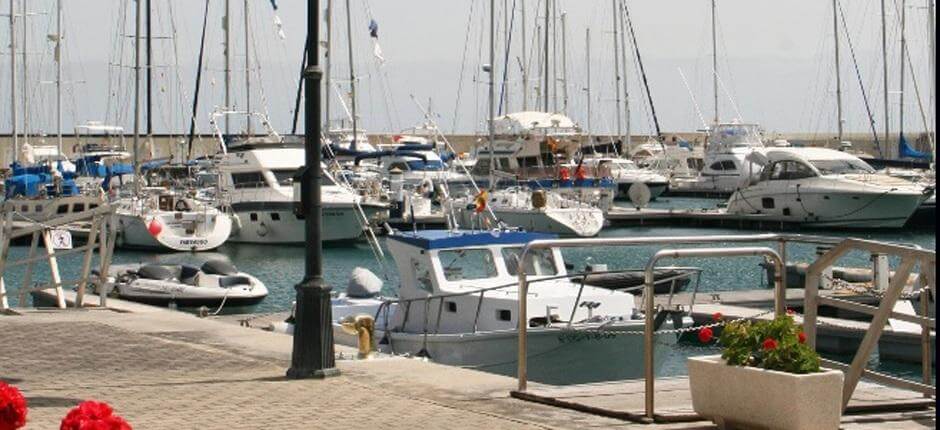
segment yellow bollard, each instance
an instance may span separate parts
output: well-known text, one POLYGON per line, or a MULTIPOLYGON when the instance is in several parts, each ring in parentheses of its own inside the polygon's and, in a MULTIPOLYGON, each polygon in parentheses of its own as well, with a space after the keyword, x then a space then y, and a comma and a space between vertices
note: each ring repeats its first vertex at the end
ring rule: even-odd
POLYGON ((371 357, 376 349, 374 338, 374 320, 372 316, 368 315, 351 315, 342 319, 340 323, 344 332, 358 337, 358 358, 362 359, 366 359, 371 357))

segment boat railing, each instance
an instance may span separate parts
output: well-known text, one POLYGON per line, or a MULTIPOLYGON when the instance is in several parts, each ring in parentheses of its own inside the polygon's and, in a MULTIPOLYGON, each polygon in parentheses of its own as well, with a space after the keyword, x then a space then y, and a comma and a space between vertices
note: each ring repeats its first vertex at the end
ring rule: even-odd
MULTIPOLYGON (((391 332, 402 331, 407 325, 410 316, 412 305, 416 303, 424 303, 424 322, 422 332, 424 336, 424 349, 426 349, 427 336, 431 332, 430 327, 431 303, 436 300, 438 306, 433 334, 439 334, 445 300, 451 298, 478 295, 472 332, 477 334, 481 309, 485 293, 510 288, 517 286, 517 281, 494 286, 486 287, 451 293, 434 294, 424 297, 404 299, 392 299, 384 300, 377 309, 374 317, 377 322, 384 311, 384 331, 386 335, 391 332), (389 323, 391 307, 396 304, 405 307, 402 321, 398 327, 389 328, 389 323)), ((643 269, 622 269, 605 271, 589 271, 542 277, 530 281, 529 285, 537 283, 565 279, 579 283, 579 290, 566 324, 569 328, 574 322, 574 316, 581 303, 581 296, 588 277, 595 275, 634 273, 643 271, 643 269)), ((659 269, 679 271, 680 273, 653 281, 654 285, 670 284, 667 307, 671 307, 677 284, 682 280, 696 278, 691 297, 695 298, 700 282, 701 267, 667 266, 659 269)), ((644 285, 617 289, 615 291, 630 292, 644 288, 644 285)), ((546 321, 547 325, 551 325, 551 321, 546 321)))
MULTIPOLYGON (((554 248, 625 247, 660 245, 673 247, 679 245, 719 245, 723 247, 693 247, 677 249, 661 249, 648 260, 645 270, 643 301, 645 314, 644 343, 645 418, 654 421, 655 376, 653 358, 655 329, 654 270, 658 261, 667 258, 686 258, 763 256, 774 265, 774 288, 773 313, 775 318, 786 315, 786 273, 787 249, 790 244, 817 245, 818 258, 807 271, 804 300, 805 316, 803 325, 810 347, 815 345, 818 305, 829 305, 867 313, 875 316, 850 367, 826 360, 827 365, 848 369, 843 392, 845 405, 851 396, 859 378, 863 375, 904 388, 923 392, 926 396, 935 394, 935 387, 931 385, 930 329, 935 329, 935 319, 892 311, 894 304, 900 296, 914 265, 919 264, 922 271, 918 278, 921 285, 922 309, 926 312, 927 293, 935 288, 935 252, 912 245, 810 235, 769 233, 744 235, 680 236, 567 239, 543 240, 532 241, 523 248, 519 258, 523 260, 534 250, 554 248), (896 273, 885 287, 880 308, 818 295, 818 289, 827 271, 840 258, 851 252, 859 251, 882 255, 886 267, 888 255, 900 257, 900 262, 896 273), (923 352, 923 384, 903 380, 863 369, 889 317, 921 325, 923 352), (729 244, 760 244, 776 244, 776 250, 769 247, 742 246, 728 247, 729 244)), ((517 388, 511 395, 525 398, 527 387, 527 334, 528 326, 527 309, 528 287, 532 282, 522 265, 517 275, 519 290, 517 388)))

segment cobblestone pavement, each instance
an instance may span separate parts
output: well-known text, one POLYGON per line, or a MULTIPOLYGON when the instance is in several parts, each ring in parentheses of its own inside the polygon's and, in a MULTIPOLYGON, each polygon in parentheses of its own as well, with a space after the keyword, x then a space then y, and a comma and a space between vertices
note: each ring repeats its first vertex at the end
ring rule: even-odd
MULTIPOLYGON (((139 314, 102 311, 27 312, 21 316, 0 316, 0 379, 17 385, 29 401, 28 429, 54 429, 69 409, 86 398, 108 402, 137 429, 335 429, 339 428, 424 429, 655 428, 715 428, 704 423, 646 426, 515 400, 507 396, 515 380, 485 373, 401 358, 365 361, 339 360, 342 375, 324 380, 288 380, 283 377, 288 364, 289 337, 169 312, 139 314)), ((848 428, 934 428, 935 420, 912 421, 910 417, 897 423, 855 423, 848 428)))

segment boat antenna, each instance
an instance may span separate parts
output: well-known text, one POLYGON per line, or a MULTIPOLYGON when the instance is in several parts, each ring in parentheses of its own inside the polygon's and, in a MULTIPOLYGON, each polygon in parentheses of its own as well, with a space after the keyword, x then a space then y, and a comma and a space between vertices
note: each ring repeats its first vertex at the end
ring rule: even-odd
POLYGON ((208 15, 210 0, 206 0, 204 16, 201 35, 199 54, 197 62, 196 79, 194 93, 192 113, 188 139, 187 160, 192 158, 193 141, 195 134, 196 120, 197 116, 203 66, 207 27, 208 21, 208 15))

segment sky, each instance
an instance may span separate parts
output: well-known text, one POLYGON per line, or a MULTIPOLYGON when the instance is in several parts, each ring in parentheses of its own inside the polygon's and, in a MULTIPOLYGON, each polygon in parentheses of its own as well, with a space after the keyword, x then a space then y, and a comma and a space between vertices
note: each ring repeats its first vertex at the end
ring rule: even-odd
MULTIPOLYGON (((489 0, 350 0, 359 125, 370 132, 397 132, 425 121, 422 110, 430 104, 434 122, 445 132, 471 133, 484 131, 487 115, 486 80, 482 65, 488 64, 489 0), (382 61, 377 59, 368 28, 370 20, 376 20, 382 61)), ((769 132, 832 133, 836 128, 835 85, 832 4, 829 0, 717 0, 718 40, 719 118, 761 123, 769 132)), ((629 0, 628 4, 637 46, 647 75, 653 105, 663 132, 699 130, 714 115, 711 56, 711 16, 709 0, 629 0)), ((93 120, 117 124, 133 131, 134 2, 117 0, 63 0, 63 129, 70 132, 75 124, 93 120)), ((613 0, 555 0, 553 43, 549 56, 555 75, 550 107, 563 111, 592 133, 616 133, 617 123, 614 59, 613 0)), ((232 0, 232 108, 262 112, 279 133, 290 132, 306 27, 306 1, 278 0, 276 12, 270 0, 249 0, 250 107, 246 105, 244 1, 232 0)), ((205 2, 197 0, 153 0, 153 130, 158 133, 181 133, 189 128, 205 2)), ((884 111, 879 0, 842 1, 846 24, 840 29, 844 118, 847 131, 868 132, 870 126, 861 88, 865 89, 878 131, 883 133, 884 111), (850 37, 859 75, 846 38, 850 37)), ((29 0, 24 35, 20 19, 16 39, 22 55, 25 34, 27 63, 24 81, 22 56, 18 57, 20 91, 17 96, 20 130, 24 125, 24 84, 30 133, 56 133, 55 47, 48 35, 56 33, 54 0, 29 0)), ((527 108, 534 109, 539 72, 535 25, 544 22, 544 0, 496 0, 497 42, 496 59, 497 97, 505 100, 502 113, 522 110, 523 26, 527 45, 525 57, 529 79, 527 108), (508 56, 505 41, 507 20, 512 28, 508 56), (507 57, 510 65, 502 83, 507 57)), ((912 69, 906 65, 904 129, 914 132, 924 130, 924 117, 931 117, 926 0, 906 0, 907 39, 912 69)), ((196 121, 197 131, 212 132, 209 117, 214 108, 224 105, 223 0, 209 0, 203 78, 196 121)), ((331 119, 348 118, 349 57, 345 1, 334 2, 331 119)), ((893 134, 900 126, 900 5, 903 0, 888 0, 889 124, 893 134)), ((631 132, 635 135, 652 133, 654 123, 633 52, 629 52, 627 72, 620 70, 629 92, 631 132)), ((11 132, 9 25, 0 23, 0 133, 11 132)), ((242 117, 230 119, 233 132, 245 128, 242 117)), ((10 0, 0 1, 0 11, 8 13, 10 0)))

